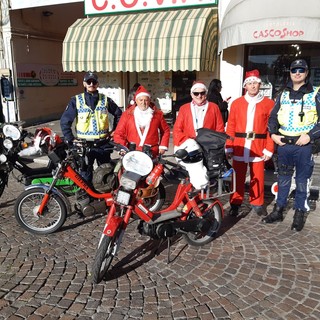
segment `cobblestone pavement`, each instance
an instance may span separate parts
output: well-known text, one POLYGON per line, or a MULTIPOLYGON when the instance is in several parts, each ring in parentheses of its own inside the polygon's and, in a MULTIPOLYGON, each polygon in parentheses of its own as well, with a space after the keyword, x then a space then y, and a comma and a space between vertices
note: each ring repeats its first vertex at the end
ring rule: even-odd
MULTIPOLYGON (((102 216, 82 220, 74 215, 69 217, 61 231, 48 236, 36 236, 24 231, 16 222, 13 212, 14 201, 22 189, 21 185, 11 180, 10 185, 0 200, 0 239, 1 243, 0 260, 0 319, 145 319, 235 319, 320 319, 320 242, 319 211, 315 202, 302 231, 297 233, 290 230, 293 210, 289 210, 283 222, 272 225, 265 225, 260 222, 260 217, 252 213, 246 214, 250 209, 244 205, 243 215, 237 218, 225 216, 219 236, 211 243, 202 247, 187 246, 183 239, 176 239, 171 248, 171 263, 167 264, 167 244, 161 245, 156 255, 158 243, 136 233, 137 220, 131 223, 124 237, 122 246, 107 282, 96 285, 91 284, 90 270, 104 221, 102 216)), ((267 202, 273 201, 269 196, 267 202)))
MULTIPOLYGON (((190 247, 178 237, 171 246, 171 263, 167 263, 168 248, 164 243, 157 251, 158 243, 140 235, 136 231, 137 221, 133 221, 128 227, 118 256, 115 260, 108 280, 96 285, 91 284, 90 272, 98 241, 103 227, 104 217, 98 216, 81 220, 75 214, 68 217, 66 224, 60 231, 48 236, 37 236, 24 231, 15 220, 13 209, 14 202, 23 187, 12 179, 0 200, 0 319, 65 319, 108 319, 112 320, 133 319, 153 320, 158 319, 228 319, 235 320, 320 319, 320 224, 319 203, 313 202, 304 229, 300 232, 290 231, 293 210, 289 209, 283 222, 270 225, 261 224, 259 216, 249 212, 248 204, 244 205, 242 216, 235 218, 225 216, 219 234, 213 242, 202 247, 190 247)), ((269 211, 274 204, 270 194, 265 196, 269 211)), ((174 192, 169 184, 166 191, 172 196, 174 192)), ((222 199, 227 212, 228 208, 227 199, 222 199)))

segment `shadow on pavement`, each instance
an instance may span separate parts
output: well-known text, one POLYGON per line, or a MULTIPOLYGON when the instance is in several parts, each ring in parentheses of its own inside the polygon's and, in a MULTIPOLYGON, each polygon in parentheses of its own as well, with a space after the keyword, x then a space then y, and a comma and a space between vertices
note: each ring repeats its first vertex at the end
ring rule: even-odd
MULTIPOLYGON (((151 239, 135 249, 129 254, 114 265, 113 265, 111 271, 110 269, 103 280, 111 280, 116 279, 138 268, 158 255, 164 251, 168 249, 167 241, 155 240, 151 239)), ((178 242, 181 238, 181 236, 175 236, 171 241, 171 246, 178 242)), ((173 262, 182 252, 187 246, 187 243, 175 256, 170 262, 173 262)))

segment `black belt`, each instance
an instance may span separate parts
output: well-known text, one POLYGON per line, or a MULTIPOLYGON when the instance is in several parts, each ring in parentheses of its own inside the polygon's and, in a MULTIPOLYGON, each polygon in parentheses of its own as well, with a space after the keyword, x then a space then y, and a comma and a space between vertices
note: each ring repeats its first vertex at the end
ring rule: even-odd
POLYGON ((295 144, 296 142, 300 137, 301 136, 283 136, 285 137, 281 138, 281 142, 288 144, 295 144))
POLYGON ((252 131, 251 132, 243 133, 236 132, 235 135, 235 137, 240 137, 245 138, 249 140, 259 139, 263 139, 267 138, 267 134, 259 134, 252 131))

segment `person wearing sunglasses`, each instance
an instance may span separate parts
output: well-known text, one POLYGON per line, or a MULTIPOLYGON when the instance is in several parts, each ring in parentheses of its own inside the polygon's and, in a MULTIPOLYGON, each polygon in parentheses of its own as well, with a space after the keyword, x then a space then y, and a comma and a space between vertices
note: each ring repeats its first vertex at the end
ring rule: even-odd
POLYGON ((244 199, 246 175, 249 166, 250 171, 249 202, 251 206, 251 211, 260 216, 267 214, 264 205, 264 176, 265 162, 272 158, 274 150, 274 144, 267 130, 268 119, 274 105, 274 101, 266 97, 260 92, 261 80, 259 70, 256 69, 246 72, 243 87, 246 91, 244 95, 232 102, 227 125, 226 132, 231 138, 226 141, 226 154, 228 158, 232 158, 232 165, 236 173, 236 190, 230 197, 230 207, 229 216, 237 216, 240 212, 240 208, 244 199))
POLYGON ((262 220, 266 223, 272 223, 283 220, 291 185, 292 178, 295 170, 296 190, 295 189, 294 211, 295 209, 291 230, 300 231, 304 228, 306 213, 309 209, 307 201, 308 193, 308 181, 312 175, 314 163, 312 154, 314 140, 320 138, 320 125, 319 121, 320 111, 320 97, 319 88, 314 87, 308 79, 309 71, 308 65, 306 61, 302 59, 297 59, 292 62, 290 66, 290 79, 282 94, 278 96, 274 108, 271 113, 268 125, 271 136, 277 146, 278 166, 278 193, 275 205, 271 213, 262 220))
MULTIPOLYGON (((64 136, 64 140, 71 146, 72 146, 76 138, 91 141, 102 139, 112 135, 120 119, 122 112, 116 103, 111 99, 98 91, 99 82, 98 81, 98 76, 90 71, 85 74, 83 81, 84 92, 72 97, 62 115, 60 122, 61 129, 64 136), (75 127, 76 135, 74 135, 72 128, 75 120, 75 127), (110 113, 112 116, 114 121, 111 121, 110 113), (109 123, 112 123, 112 127, 110 127, 109 123)), ((111 156, 111 151, 100 148, 92 148, 88 155, 88 171, 80 173, 89 183, 92 179, 93 164, 96 159, 98 164, 109 163, 111 156)), ((108 149, 109 145, 105 144, 105 149, 108 149)))
MULTIPOLYGON (((193 148, 195 147, 195 140, 197 136, 197 129, 204 128, 219 132, 224 132, 224 124, 220 110, 217 104, 208 101, 207 98, 208 89, 204 83, 200 81, 193 82, 190 92, 192 101, 181 106, 173 128, 173 142, 175 150, 185 148, 188 150, 189 146, 193 148)), ((189 172, 190 178, 193 176, 197 176, 197 180, 191 182, 196 189, 201 189, 205 187, 209 180, 204 167, 200 167, 198 175, 194 175, 189 172)), ((196 168, 196 165, 192 166, 196 168)))

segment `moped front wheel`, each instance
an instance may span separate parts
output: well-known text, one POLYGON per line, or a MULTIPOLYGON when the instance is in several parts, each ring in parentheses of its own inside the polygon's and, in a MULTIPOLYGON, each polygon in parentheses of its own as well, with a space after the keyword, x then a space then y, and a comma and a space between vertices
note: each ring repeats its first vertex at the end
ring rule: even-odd
POLYGON ((156 195, 152 197, 144 198, 143 201, 144 204, 151 212, 160 211, 165 202, 166 194, 165 188, 161 181, 158 187, 158 191, 156 195))
POLYGON ((34 234, 44 235, 52 233, 61 228, 67 217, 67 209, 63 200, 56 194, 51 194, 49 199, 41 215, 38 214, 38 210, 46 193, 45 189, 41 188, 33 188, 24 191, 20 194, 15 203, 14 210, 15 216, 19 224, 26 230, 34 234))
MULTIPOLYGON (((209 219, 210 223, 210 229, 206 232, 189 232, 183 235, 187 243, 194 246, 201 246, 206 244, 212 241, 215 237, 220 228, 222 220, 222 206, 218 201, 211 204, 204 202, 205 207, 203 215, 204 218, 209 219)), ((188 217, 189 219, 197 217, 192 211, 188 217)))
POLYGON ((96 254, 94 262, 92 268, 92 283, 96 284, 100 283, 104 278, 111 265, 112 262, 117 252, 118 241, 120 234, 120 227, 114 235, 110 237, 102 234, 96 254))

